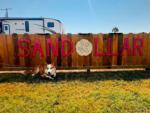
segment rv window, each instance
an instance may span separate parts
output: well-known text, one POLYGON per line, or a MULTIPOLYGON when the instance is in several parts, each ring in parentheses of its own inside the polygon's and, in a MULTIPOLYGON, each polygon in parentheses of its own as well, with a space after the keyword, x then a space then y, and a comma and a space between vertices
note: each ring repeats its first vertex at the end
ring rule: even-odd
POLYGON ((27 21, 25 21, 25 28, 26 32, 29 32, 29 22, 27 21))
POLYGON ((8 26, 5 26, 5 30, 8 30, 8 26))
POLYGON ((54 22, 48 22, 47 25, 47 27, 51 28, 49 27, 54 27, 54 22))

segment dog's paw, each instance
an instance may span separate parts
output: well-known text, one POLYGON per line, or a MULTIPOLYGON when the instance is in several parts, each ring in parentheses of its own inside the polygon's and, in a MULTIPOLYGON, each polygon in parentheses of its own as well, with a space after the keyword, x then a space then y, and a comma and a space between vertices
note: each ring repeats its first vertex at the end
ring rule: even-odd
POLYGON ((36 74, 31 74, 32 77, 36 76, 34 75, 36 74))

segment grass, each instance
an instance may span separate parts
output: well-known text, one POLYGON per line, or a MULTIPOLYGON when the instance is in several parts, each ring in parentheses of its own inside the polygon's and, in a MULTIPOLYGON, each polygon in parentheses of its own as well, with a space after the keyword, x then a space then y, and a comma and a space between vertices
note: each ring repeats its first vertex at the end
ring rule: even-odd
POLYGON ((25 76, 16 74, 8 74, 0 75, 0 113, 150 113, 150 71, 139 72, 135 71, 136 72, 128 72, 96 73, 88 74, 84 73, 80 74, 75 73, 65 74, 59 74, 57 81, 42 80, 39 78, 33 78, 29 76, 25 76))

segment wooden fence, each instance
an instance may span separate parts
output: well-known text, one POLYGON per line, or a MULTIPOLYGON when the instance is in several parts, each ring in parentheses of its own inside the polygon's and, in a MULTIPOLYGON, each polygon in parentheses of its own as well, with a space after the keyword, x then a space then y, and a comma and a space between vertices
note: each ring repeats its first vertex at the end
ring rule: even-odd
POLYGON ((96 68, 131 67, 150 67, 150 34, 144 33, 139 34, 100 34, 78 35, 70 35, 72 34, 64 35, 58 35, 60 34, 52 35, 27 35, 29 34, 23 35, 0 35, 0 65, 1 69, 8 68, 16 69, 17 67, 21 68, 35 66, 39 64, 50 63, 54 63, 57 68, 65 69, 72 68, 96 68))

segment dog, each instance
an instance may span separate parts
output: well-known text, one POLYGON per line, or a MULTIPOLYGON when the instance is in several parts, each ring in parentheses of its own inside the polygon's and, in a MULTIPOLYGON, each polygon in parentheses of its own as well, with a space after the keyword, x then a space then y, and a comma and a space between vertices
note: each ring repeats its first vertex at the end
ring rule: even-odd
POLYGON ((34 67, 30 70, 26 71, 25 74, 31 74, 33 77, 38 75, 43 78, 52 79, 52 80, 56 78, 56 67, 52 64, 47 64, 43 65, 39 65, 35 67, 34 67))

